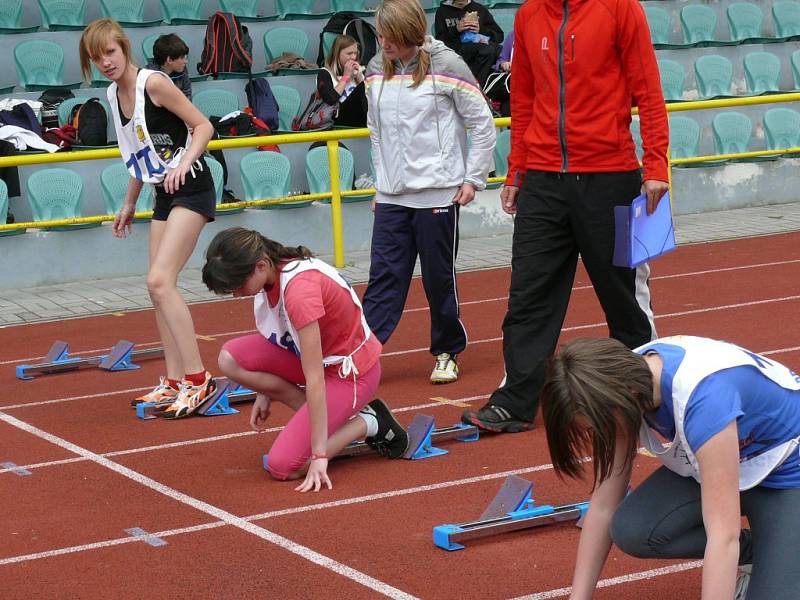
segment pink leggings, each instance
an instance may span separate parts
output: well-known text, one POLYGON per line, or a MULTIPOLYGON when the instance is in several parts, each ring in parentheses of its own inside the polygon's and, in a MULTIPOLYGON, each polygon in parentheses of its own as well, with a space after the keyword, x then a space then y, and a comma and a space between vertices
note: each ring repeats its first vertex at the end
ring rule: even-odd
MULTIPOLYGON (((297 385, 303 385, 305 381, 300 358, 293 353, 270 342, 260 334, 253 334, 229 340, 223 347, 244 370, 270 373, 297 385)), ((339 429, 373 399, 379 384, 381 372, 380 361, 376 362, 368 371, 357 376, 356 400, 354 408, 353 378, 343 379, 338 376, 338 367, 325 368, 325 381, 328 429, 329 436, 339 429)), ((311 430, 307 404, 304 404, 290 420, 274 442, 269 452, 268 464, 271 475, 277 479, 285 479, 305 465, 311 454, 311 430)))

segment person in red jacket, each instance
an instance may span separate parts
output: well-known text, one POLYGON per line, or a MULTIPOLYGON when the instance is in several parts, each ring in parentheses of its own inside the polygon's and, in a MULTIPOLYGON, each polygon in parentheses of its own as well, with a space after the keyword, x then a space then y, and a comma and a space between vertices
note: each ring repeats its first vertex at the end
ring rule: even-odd
POLYGON ((612 266, 614 243, 614 206, 628 204, 644 190, 648 198, 648 212, 652 212, 668 187, 668 123, 657 64, 644 12, 637 0, 528 0, 517 12, 511 94, 512 138, 508 176, 501 194, 502 210, 515 217, 512 253, 512 272, 508 308, 503 324, 503 344, 506 378, 481 410, 464 412, 462 420, 493 432, 516 432, 532 429, 543 379, 545 362, 553 353, 562 327, 580 254, 604 311, 611 336, 632 349, 656 338, 648 284, 649 269, 646 264, 634 270, 612 266), (632 106, 639 107, 644 153, 644 169, 641 173, 630 128, 632 106))

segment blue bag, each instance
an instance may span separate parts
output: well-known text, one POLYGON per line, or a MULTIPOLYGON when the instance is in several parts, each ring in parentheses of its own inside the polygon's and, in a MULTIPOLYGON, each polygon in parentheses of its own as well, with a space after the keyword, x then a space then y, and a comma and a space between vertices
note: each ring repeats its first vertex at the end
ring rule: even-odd
POLYGON ((248 102, 254 116, 260 119, 273 131, 279 129, 279 110, 277 102, 272 92, 268 82, 265 78, 261 77, 253 79, 245 85, 245 89, 248 102))

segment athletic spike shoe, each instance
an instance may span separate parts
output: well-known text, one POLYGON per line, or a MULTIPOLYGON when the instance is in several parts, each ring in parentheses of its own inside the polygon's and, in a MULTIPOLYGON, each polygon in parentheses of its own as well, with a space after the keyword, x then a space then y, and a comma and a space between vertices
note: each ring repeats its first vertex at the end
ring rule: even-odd
POLYGON ((735 585, 734 600, 743 600, 746 598, 752 571, 752 564, 747 564, 743 565, 740 565, 738 569, 736 584, 735 585))
POLYGON ((181 384, 180 390, 175 400, 164 412, 161 416, 167 419, 175 419, 187 417, 194 413, 201 405, 213 395, 216 390, 216 383, 209 372, 206 372, 204 383, 198 386, 194 386, 188 380, 183 380, 181 384))
POLYGON ((361 411, 374 415, 378 423, 378 433, 374 436, 365 438, 365 443, 379 454, 390 459, 400 458, 408 448, 409 441, 407 433, 401 425, 394 417, 388 406, 380 399, 374 399, 361 411))
POLYGON ((169 406, 177 399, 178 391, 173 388, 167 383, 167 379, 161 376, 159 385, 149 392, 131 400, 131 406, 135 408, 138 404, 145 403, 152 403, 158 406, 169 406))
POLYGON ((459 368, 454 355, 447 353, 441 353, 436 358, 436 362, 431 374, 430 379, 431 383, 436 384, 444 384, 456 381, 458 378, 459 368))
POLYGON ((463 413, 462 418, 462 422, 474 425, 484 430, 499 433, 507 432, 514 433, 530 430, 534 428, 534 423, 531 421, 520 420, 513 416, 506 408, 496 405, 487 405, 477 411, 468 410, 463 413))

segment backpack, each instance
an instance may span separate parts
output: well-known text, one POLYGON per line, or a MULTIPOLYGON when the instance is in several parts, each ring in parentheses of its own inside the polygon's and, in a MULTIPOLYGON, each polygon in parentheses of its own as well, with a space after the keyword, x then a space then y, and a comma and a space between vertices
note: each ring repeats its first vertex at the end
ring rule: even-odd
POLYGON ((106 112, 100 101, 96 98, 89 98, 86 102, 73 106, 70 116, 69 122, 75 129, 77 133, 77 144, 87 146, 108 146, 107 132, 108 120, 106 112))
POLYGON ((252 54, 252 41, 246 27, 241 26, 235 14, 218 11, 209 18, 204 39, 201 61, 197 65, 197 69, 200 74, 210 74, 214 76, 221 72, 235 72, 250 73, 253 61, 252 54))
POLYGON ((292 131, 299 131, 322 130, 332 128, 338 111, 339 105, 330 105, 323 100, 318 90, 315 90, 312 94, 307 105, 301 114, 293 118, 292 123, 292 131))
POLYGON ((71 90, 64 88, 51 88, 46 90, 40 95, 39 100, 42 104, 41 111, 41 121, 42 129, 55 128, 59 128, 58 108, 63 101, 75 97, 71 90))
POLYGON ((55 128, 43 128, 41 136, 44 141, 58 146, 62 150, 70 150, 72 145, 77 144, 75 128, 68 124, 66 124, 61 127, 55 128))
POLYGON ((264 77, 259 77, 248 82, 245 87, 248 104, 252 111, 253 116, 257 117, 267 125, 271 131, 279 129, 279 107, 268 82, 264 77))
POLYGON ((323 67, 326 59, 323 46, 323 37, 325 33, 334 33, 349 36, 356 40, 359 45, 360 51, 359 62, 365 67, 374 56, 378 50, 377 32, 374 26, 350 12, 337 12, 328 21, 321 32, 317 62, 318 66, 323 67))

